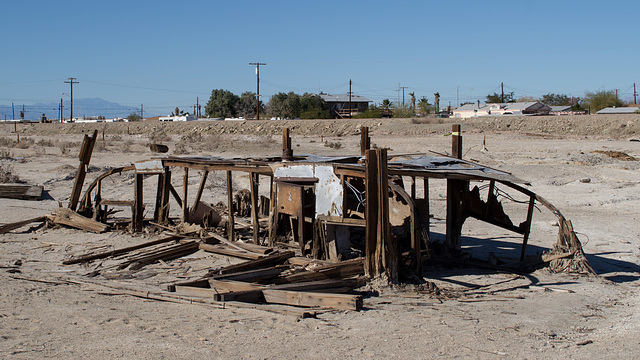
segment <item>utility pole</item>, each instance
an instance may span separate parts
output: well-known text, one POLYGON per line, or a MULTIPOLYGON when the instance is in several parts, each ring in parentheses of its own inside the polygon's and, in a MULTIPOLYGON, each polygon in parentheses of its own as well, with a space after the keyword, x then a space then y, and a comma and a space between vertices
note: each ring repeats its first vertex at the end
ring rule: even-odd
POLYGON ((617 101, 618 99, 618 90, 620 89, 615 89, 616 99, 617 101))
POLYGON ((504 87, 502 81, 501 84, 501 103, 504 103, 504 87))
POLYGON ((198 120, 199 117, 200 119, 200 112, 199 97, 197 97, 196 100, 196 109, 195 114, 198 120))
POLYGON ((249 63, 249 65, 252 65, 256 66, 257 85, 256 100, 256 120, 260 120, 259 116, 260 100, 259 102, 260 97, 259 90, 259 67, 262 65, 266 65, 266 63, 254 62, 256 63, 249 63))
POLYGON ((143 113, 144 109, 143 111, 144 107, 143 109, 143 104, 141 104, 141 118, 143 121, 144 118, 143 113))
POLYGON ((74 121, 73 120, 73 84, 76 83, 74 84, 80 83, 76 81, 75 82, 76 78, 71 77, 67 79, 70 81, 66 81, 63 83, 69 83, 71 88, 70 97, 71 97, 70 104, 70 122, 74 121))
POLYGON ((405 89, 409 87, 401 87, 402 89, 402 103, 404 109, 405 101, 405 89))
POLYGON ((456 108, 460 106, 459 97, 459 90, 460 86, 457 86, 456 89, 456 98, 457 96, 456 104, 456 108))
POLYGON ((13 101, 12 104, 12 120, 15 120, 15 107, 13 101))
POLYGON ((349 94, 348 92, 349 98, 349 118, 352 118, 352 108, 351 110, 352 104, 352 93, 351 89, 352 81, 350 78, 349 83, 349 94))
POLYGON ((62 123, 63 121, 63 99, 61 98, 59 106, 59 122, 62 123))
POLYGON ((637 104, 637 95, 638 95, 636 91, 636 83, 633 84, 634 90, 634 94, 633 92, 634 98, 634 104, 637 104))

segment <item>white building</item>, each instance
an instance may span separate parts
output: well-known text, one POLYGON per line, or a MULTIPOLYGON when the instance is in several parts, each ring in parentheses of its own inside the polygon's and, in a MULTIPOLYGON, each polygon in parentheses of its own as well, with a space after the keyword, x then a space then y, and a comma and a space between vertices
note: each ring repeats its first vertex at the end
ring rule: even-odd
POLYGON ((159 121, 194 121, 198 120, 197 116, 193 115, 182 115, 178 116, 161 116, 159 117, 159 121))
POLYGON ((551 109, 550 107, 539 102, 526 102, 504 103, 497 103, 483 104, 478 102, 477 104, 466 104, 454 110, 453 111, 453 118, 467 118, 483 116, 519 115, 547 115, 551 109))

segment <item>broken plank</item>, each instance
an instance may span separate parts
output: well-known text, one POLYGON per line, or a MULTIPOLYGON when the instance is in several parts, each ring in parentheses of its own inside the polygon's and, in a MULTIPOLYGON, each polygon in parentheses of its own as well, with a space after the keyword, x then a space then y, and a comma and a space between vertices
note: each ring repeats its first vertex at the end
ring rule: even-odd
POLYGON ((334 279, 345 278, 364 274, 364 257, 345 261, 336 264, 332 264, 316 267, 310 270, 294 274, 287 276, 282 279, 279 279, 281 283, 286 283, 303 282, 324 279, 334 279))
POLYGON ((264 289, 262 292, 267 303, 272 303, 290 305, 304 307, 320 307, 345 310, 354 310, 358 311, 362 309, 363 305, 363 299, 362 295, 354 295, 310 292, 264 289))
POLYGON ((85 217, 78 214, 74 211, 70 209, 66 208, 59 208, 54 210, 53 214, 48 216, 48 218, 52 223, 57 224, 64 225, 87 231, 98 233, 106 231, 107 225, 85 217))
POLYGON ((288 259, 296 255, 293 251, 284 251, 286 252, 271 255, 254 260, 250 260, 245 262, 228 266, 215 271, 215 273, 222 274, 229 274, 243 271, 252 269, 256 269, 268 267, 282 264, 288 259))
POLYGON ((42 217, 38 217, 31 219, 25 220, 17 222, 5 224, 1 226, 0 227, 0 234, 3 234, 8 232, 22 227, 29 224, 37 222, 42 222, 46 221, 47 217, 45 216, 40 216, 42 217))
POLYGON ((289 267, 270 267, 272 268, 250 270, 239 272, 235 272, 230 274, 214 275, 212 279, 221 280, 229 280, 251 282, 271 281, 279 276, 285 270, 289 267))
POLYGON ((111 256, 115 256, 127 253, 136 250, 160 244, 178 240, 183 238, 179 236, 170 236, 170 237, 159 239, 152 241, 132 246, 105 252, 94 254, 87 254, 72 258, 63 262, 64 265, 69 265, 93 260, 98 259, 106 258, 111 256))
POLYGON ((250 243, 236 242, 235 245, 247 251, 263 255, 268 254, 274 251, 274 249, 270 247, 267 247, 250 243))
POLYGON ((255 260, 261 258, 263 256, 245 251, 240 251, 231 249, 227 246, 223 244, 206 244, 202 243, 204 244, 199 244, 199 249, 208 252, 218 254, 245 259, 255 260))
POLYGON ((263 285, 241 281, 225 280, 209 279, 208 283, 211 288, 215 288, 219 293, 228 292, 233 292, 250 290, 261 289, 265 288, 265 285, 263 285))

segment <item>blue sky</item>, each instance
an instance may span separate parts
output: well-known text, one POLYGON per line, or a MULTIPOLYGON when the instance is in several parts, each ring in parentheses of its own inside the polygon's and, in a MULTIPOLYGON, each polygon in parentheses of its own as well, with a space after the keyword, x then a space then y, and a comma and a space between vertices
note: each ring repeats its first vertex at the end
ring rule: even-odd
POLYGON ((488 94, 500 91, 500 82, 504 82, 506 92, 514 92, 516 97, 531 96, 537 97, 550 92, 583 96, 585 91, 618 89, 622 99, 632 99, 633 82, 640 82, 637 73, 640 48, 638 29, 640 1, 462 1, 301 1, 118 1, 38 1, 23 0, 3 3, 0 19, 1 48, 0 53, 0 105, 66 101, 70 90, 65 78, 74 77, 80 82, 74 88, 74 98, 98 97, 125 105, 138 106, 143 103, 146 111, 158 114, 170 113, 176 106, 190 110, 198 97, 203 105, 208 99, 212 89, 227 89, 237 94, 256 90, 255 69, 248 64, 259 61, 268 64, 260 68, 260 92, 266 100, 277 91, 347 93, 349 79, 353 80, 353 91, 378 103, 386 97, 395 102, 400 94, 399 86, 405 87, 405 98, 412 92, 433 102, 433 92, 441 93, 441 104, 481 100, 488 94))

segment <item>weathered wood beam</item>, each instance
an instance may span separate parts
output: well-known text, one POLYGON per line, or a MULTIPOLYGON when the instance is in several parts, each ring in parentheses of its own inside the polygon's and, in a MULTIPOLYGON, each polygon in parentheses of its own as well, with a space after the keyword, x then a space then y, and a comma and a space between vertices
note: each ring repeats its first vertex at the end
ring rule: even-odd
POLYGON ((97 138, 98 130, 94 130, 93 135, 89 136, 85 134, 79 156, 79 165, 75 179, 69 203, 69 209, 75 211, 77 208, 86 174, 90 161, 93 149, 97 138))

